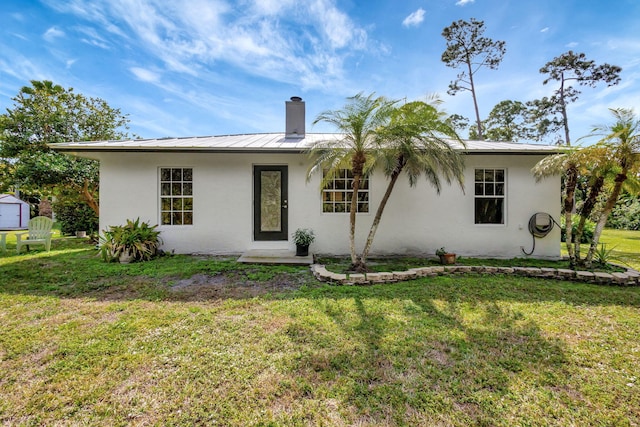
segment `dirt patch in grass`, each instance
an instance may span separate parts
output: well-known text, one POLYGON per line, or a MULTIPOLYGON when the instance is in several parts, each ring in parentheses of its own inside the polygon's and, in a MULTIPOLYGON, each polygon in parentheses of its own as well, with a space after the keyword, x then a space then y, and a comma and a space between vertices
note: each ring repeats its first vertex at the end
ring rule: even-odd
POLYGON ((250 280, 247 275, 233 274, 219 274, 211 275, 202 273, 173 282, 169 287, 170 294, 176 299, 188 301, 198 301, 215 299, 244 298, 251 298, 263 295, 297 290, 304 284, 304 280, 293 275, 289 274, 278 275, 268 280, 250 280))

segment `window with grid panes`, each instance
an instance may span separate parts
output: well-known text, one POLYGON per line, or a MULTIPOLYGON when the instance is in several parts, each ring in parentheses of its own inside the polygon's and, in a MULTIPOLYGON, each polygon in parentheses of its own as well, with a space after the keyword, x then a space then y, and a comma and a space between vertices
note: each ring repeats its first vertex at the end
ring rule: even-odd
POLYGON ((160 168, 160 213, 162 225, 193 225, 193 173, 192 168, 160 168))
MULTIPOLYGON (((322 194, 322 211, 325 213, 337 213, 350 212, 353 193, 353 176, 350 170, 342 168, 324 188, 322 194)), ((360 182, 360 187, 358 193, 357 213, 365 213, 369 212, 369 181, 368 177, 363 177, 360 182)))
POLYGON ((474 187, 475 201, 475 224, 505 224, 506 175, 506 169, 484 168, 475 169, 474 187))

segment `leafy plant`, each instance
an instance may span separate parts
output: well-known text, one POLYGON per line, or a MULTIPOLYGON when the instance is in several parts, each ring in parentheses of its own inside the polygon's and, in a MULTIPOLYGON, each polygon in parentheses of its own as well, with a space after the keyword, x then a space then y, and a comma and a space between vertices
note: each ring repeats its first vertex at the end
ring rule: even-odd
POLYGON ((438 256, 444 256, 447 252, 445 248, 444 247, 440 247, 442 248, 437 249, 435 253, 438 256))
POLYGON ((103 259, 107 262, 113 262, 119 260, 121 256, 130 256, 132 261, 144 261, 149 260, 157 255, 157 250, 162 241, 160 237, 160 232, 156 231, 157 225, 151 226, 146 222, 141 223, 138 217, 135 221, 127 220, 127 225, 110 226, 108 230, 104 230, 103 234, 100 238, 100 253, 103 259))
POLYGON ((296 245, 303 246, 308 246, 315 240, 315 236, 313 230, 309 229, 298 228, 292 235, 293 240, 296 245))
MULTIPOLYGON (((595 223, 591 221, 587 220, 585 223, 580 243, 590 243, 592 240, 595 228, 595 223)), ((579 215, 572 215, 572 240, 575 240, 580 219, 579 215)), ((566 222, 564 217, 561 217, 561 241, 566 243, 566 222)))
POLYGON ((90 233, 98 230, 99 226, 99 222, 98 217, 95 213, 86 203, 79 201, 62 200, 54 203, 54 210, 56 214, 56 219, 60 224, 62 234, 72 234, 78 231, 86 231, 90 233))
POLYGON ((606 244, 602 243, 599 247, 599 249, 594 252, 594 255, 596 263, 601 266, 607 266, 610 261, 612 257, 612 253, 616 247, 615 246, 608 249, 606 248, 606 244))

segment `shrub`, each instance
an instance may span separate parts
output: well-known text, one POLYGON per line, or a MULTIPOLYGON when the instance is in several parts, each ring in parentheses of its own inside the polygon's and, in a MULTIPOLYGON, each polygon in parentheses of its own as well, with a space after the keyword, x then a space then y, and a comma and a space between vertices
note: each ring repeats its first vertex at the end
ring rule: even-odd
POLYGON ((64 234, 73 234, 77 231, 87 231, 88 233, 97 232, 99 227, 99 221, 98 217, 92 209, 85 203, 79 201, 65 200, 54 203, 54 208, 56 215, 56 220, 61 224, 61 232, 64 234))
POLYGON ((640 230, 640 198, 625 197, 619 201, 614 208, 607 221, 607 226, 612 228, 634 230, 640 230))
POLYGON ((158 248, 162 242, 160 236, 160 232, 156 230, 157 225, 151 226, 146 222, 141 223, 138 217, 135 221, 127 220, 127 225, 110 226, 108 230, 104 230, 103 234, 100 238, 100 252, 103 259, 107 262, 117 261, 122 257, 130 257, 130 261, 142 261, 149 260, 156 256, 158 252, 158 248))
MULTIPOLYGON (((582 237, 580 243, 589 243, 592 241, 595 228, 595 223, 589 220, 587 220, 584 227, 582 237)), ((580 215, 572 215, 572 235, 574 240, 575 238, 579 222, 580 222, 580 215)), ((563 215, 561 218, 561 241, 566 243, 566 229, 565 218, 563 215)))

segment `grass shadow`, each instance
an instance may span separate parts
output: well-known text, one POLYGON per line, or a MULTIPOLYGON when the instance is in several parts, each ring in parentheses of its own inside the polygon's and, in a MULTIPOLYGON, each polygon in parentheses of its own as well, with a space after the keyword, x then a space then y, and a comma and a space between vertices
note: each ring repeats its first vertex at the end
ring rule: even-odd
POLYGON ((384 291, 379 288, 360 296, 355 292, 341 300, 330 297, 318 302, 313 322, 309 317, 294 317, 295 321, 287 329, 289 336, 303 349, 293 374, 306 386, 298 390, 301 398, 314 398, 314 390, 320 390, 328 382, 338 382, 347 397, 344 402, 360 417, 351 421, 357 425, 371 421, 391 425, 437 423, 437 417, 424 419, 425 414, 433 413, 434 408, 444 413, 455 412, 459 423, 470 425, 491 425, 503 409, 486 403, 500 401, 507 405, 516 398, 523 376, 549 379, 530 386, 543 389, 553 382, 555 387, 565 387, 563 378, 570 378, 563 342, 546 337, 539 327, 520 313, 490 301, 478 302, 455 294, 444 298, 422 295, 415 288, 405 295, 400 309, 397 300, 387 299, 384 291), (324 324, 318 318, 326 317, 330 324, 324 324))

